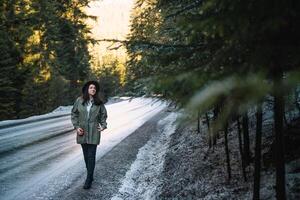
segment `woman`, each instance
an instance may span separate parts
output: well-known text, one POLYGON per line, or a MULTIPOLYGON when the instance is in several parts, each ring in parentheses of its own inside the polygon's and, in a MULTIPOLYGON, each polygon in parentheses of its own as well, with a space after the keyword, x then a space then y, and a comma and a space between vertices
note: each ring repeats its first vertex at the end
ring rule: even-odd
POLYGON ((72 109, 71 114, 71 120, 73 125, 76 130, 77 134, 77 143, 82 145, 82 149, 87 171, 87 177, 83 189, 90 189, 93 180, 93 176, 95 165, 95 161, 97 145, 100 143, 101 132, 108 127, 106 122, 107 116, 107 112, 103 101, 99 97, 99 86, 98 82, 94 81, 89 81, 85 83, 82 89, 82 96, 78 97, 75 102, 72 109))

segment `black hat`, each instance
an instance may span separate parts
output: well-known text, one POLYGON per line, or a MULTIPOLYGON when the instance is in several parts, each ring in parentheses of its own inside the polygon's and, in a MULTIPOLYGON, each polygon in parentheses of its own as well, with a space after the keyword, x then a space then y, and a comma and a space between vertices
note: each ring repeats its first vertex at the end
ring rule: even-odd
POLYGON ((88 86, 92 84, 95 85, 96 89, 96 93, 98 93, 100 88, 99 83, 96 81, 89 81, 87 82, 86 82, 82 88, 82 93, 84 93, 84 91, 85 91, 87 87, 90 87, 88 86))

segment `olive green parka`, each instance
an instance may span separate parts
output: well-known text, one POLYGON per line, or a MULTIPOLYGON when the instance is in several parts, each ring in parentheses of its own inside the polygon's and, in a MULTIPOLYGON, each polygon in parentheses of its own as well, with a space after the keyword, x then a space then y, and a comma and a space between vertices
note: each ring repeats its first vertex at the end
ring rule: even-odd
POLYGON ((107 127, 106 118, 107 120, 107 111, 104 105, 105 104, 96 105, 93 103, 91 108, 90 109, 89 116, 88 114, 87 107, 86 105, 82 105, 83 101, 82 97, 78 97, 75 102, 71 111, 71 120, 73 125, 75 129, 80 128, 84 129, 84 135, 81 136, 77 134, 77 136, 76 140, 78 144, 94 144, 99 145, 100 143, 101 133, 98 129, 98 124, 100 124, 102 128, 106 129, 107 127))

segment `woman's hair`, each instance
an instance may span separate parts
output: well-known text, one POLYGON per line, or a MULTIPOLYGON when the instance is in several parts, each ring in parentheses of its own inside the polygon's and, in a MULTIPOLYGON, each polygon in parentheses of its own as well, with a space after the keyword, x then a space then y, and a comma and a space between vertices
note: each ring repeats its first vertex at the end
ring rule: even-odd
POLYGON ((104 100, 100 97, 99 92, 99 86, 94 84, 95 83, 87 83, 83 89, 82 94, 83 101, 82 105, 83 105, 90 100, 90 96, 88 92, 89 86, 91 85, 95 85, 96 89, 96 93, 93 96, 94 103, 95 105, 99 105, 104 103, 104 100))

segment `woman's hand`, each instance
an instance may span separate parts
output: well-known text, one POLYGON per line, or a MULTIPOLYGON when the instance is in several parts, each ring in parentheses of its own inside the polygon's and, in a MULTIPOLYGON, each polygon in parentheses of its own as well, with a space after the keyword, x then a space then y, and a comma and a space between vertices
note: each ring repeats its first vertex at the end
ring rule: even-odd
POLYGON ((79 135, 81 136, 84 135, 84 130, 82 128, 78 128, 76 129, 78 134, 79 135))
POLYGON ((103 128, 99 123, 97 128, 99 132, 100 130, 100 132, 106 129, 104 127, 103 128))

